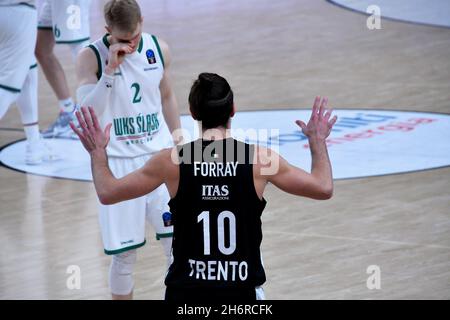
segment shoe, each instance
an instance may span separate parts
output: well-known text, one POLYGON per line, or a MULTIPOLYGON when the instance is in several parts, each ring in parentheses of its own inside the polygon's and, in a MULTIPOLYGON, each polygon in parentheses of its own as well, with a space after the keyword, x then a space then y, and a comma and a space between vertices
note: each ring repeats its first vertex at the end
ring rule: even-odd
POLYGON ((55 122, 49 126, 46 130, 42 132, 42 137, 47 138, 63 138, 78 139, 78 136, 74 133, 69 124, 72 121, 78 128, 79 126, 78 121, 76 117, 74 112, 60 112, 55 122))
POLYGON ((58 159, 53 153, 50 147, 44 142, 42 138, 38 140, 33 142, 28 142, 26 146, 25 159, 25 163, 28 165, 38 165, 46 161, 50 161, 58 159))

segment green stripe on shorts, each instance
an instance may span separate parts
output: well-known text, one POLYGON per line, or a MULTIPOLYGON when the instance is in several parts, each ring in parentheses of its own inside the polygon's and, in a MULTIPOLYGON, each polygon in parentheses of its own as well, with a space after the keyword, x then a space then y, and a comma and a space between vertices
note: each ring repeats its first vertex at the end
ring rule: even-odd
POLYGON ((169 238, 173 237, 173 233, 168 233, 160 234, 156 233, 156 240, 160 240, 162 238, 169 238))
POLYGON ((0 84, 0 88, 14 93, 19 93, 22 91, 19 89, 3 85, 0 84))
POLYGON ((75 40, 65 41, 55 41, 55 43, 60 44, 70 44, 84 42, 90 40, 90 37, 88 37, 84 38, 75 40))
POLYGON ((109 255, 113 255, 118 254, 131 250, 139 248, 145 245, 146 244, 146 240, 143 240, 145 241, 139 244, 123 248, 116 250, 111 250, 111 251, 104 249, 105 254, 109 255))

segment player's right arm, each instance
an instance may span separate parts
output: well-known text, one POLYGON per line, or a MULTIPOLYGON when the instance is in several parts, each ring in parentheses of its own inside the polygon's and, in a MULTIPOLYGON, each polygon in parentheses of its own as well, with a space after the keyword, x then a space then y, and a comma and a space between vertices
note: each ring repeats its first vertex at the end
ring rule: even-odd
POLYGON ((110 133, 111 124, 108 124, 103 131, 94 110, 90 108, 81 107, 81 112, 77 110, 76 115, 81 128, 79 130, 71 121, 70 126, 78 136, 82 144, 89 154, 91 158, 91 166, 93 179, 97 194, 100 201, 103 205, 108 205, 136 198, 142 196, 151 192, 165 182, 168 170, 167 165, 170 161, 171 149, 165 149, 156 154, 141 168, 119 179, 115 178, 109 167, 106 150, 110 137, 110 133))
POLYGON ((99 68, 96 55, 92 48, 88 47, 81 50, 77 58, 76 69, 78 82, 77 97, 78 104, 82 106, 88 106, 93 107, 97 115, 103 114, 107 104, 109 96, 114 86, 114 74, 115 70, 123 61, 125 54, 131 53, 131 49, 128 44, 119 43, 110 46, 109 52, 108 63, 99 79, 98 79, 97 75, 99 68))
POLYGON ((330 120, 332 110, 326 110, 327 103, 327 99, 323 99, 320 103, 320 97, 316 97, 313 108, 311 117, 307 125, 299 120, 295 122, 301 127, 304 134, 308 137, 312 160, 311 174, 302 169, 292 165, 277 153, 269 149, 261 147, 257 147, 257 164, 259 169, 255 180, 257 192, 261 195, 266 182, 270 182, 282 190, 295 195, 321 200, 330 199, 333 193, 333 184, 332 169, 326 145, 326 139, 329 135, 333 126, 338 118, 335 116, 330 120), (268 174, 263 174, 265 169, 268 174))

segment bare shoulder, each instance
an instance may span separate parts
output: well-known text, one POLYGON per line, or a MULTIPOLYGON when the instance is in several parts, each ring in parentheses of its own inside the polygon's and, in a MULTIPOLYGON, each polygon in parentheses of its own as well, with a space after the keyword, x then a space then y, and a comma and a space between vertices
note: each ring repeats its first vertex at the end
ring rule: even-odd
POLYGON ((158 37, 156 37, 159 45, 162 52, 163 57, 165 64, 166 68, 170 63, 171 59, 171 55, 169 46, 167 42, 163 39, 158 37))
POLYGON ((93 49, 89 47, 84 47, 86 48, 81 49, 79 53, 78 54, 77 59, 79 62, 86 63, 91 63, 89 62, 95 63, 97 62, 95 53, 93 49))
POLYGON ((94 51, 89 47, 85 47, 78 53, 76 65, 76 72, 79 86, 86 84, 96 84, 97 80, 98 65, 97 58, 94 51))
POLYGON ((96 73, 98 68, 97 62, 97 58, 94 51, 90 47, 86 47, 82 49, 81 49, 77 56, 77 71, 83 73, 96 73))
POLYGON ((168 52, 169 50, 169 46, 167 42, 162 38, 155 36, 156 37, 161 49, 163 52, 166 51, 168 52))

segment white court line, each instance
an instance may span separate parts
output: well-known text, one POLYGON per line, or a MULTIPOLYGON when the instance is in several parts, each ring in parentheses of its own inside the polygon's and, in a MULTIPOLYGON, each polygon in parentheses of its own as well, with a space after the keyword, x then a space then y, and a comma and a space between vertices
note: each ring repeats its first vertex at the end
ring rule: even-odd
POLYGON ((388 244, 408 246, 419 246, 437 249, 444 249, 448 250, 450 247, 448 246, 429 244, 424 244, 408 242, 394 241, 388 240, 370 239, 356 238, 352 237, 334 236, 323 235, 319 234, 303 233, 298 233, 278 231, 264 231, 263 234, 282 234, 295 236, 302 237, 313 237, 333 239, 345 240, 365 242, 375 242, 388 244))

